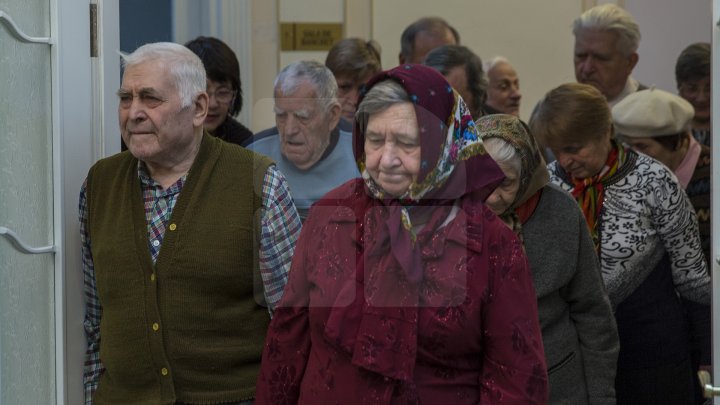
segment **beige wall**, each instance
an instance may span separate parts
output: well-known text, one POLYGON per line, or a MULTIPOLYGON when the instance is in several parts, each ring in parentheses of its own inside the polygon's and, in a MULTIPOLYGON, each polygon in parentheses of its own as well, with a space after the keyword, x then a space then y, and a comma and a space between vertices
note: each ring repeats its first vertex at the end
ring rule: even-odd
POLYGON ((400 47, 400 36, 406 26, 421 16, 437 15, 444 18, 459 31, 462 44, 474 51, 484 62, 497 54, 508 58, 518 71, 523 97, 521 104, 521 117, 527 118, 537 99, 548 90, 550 86, 574 80, 572 65, 572 36, 569 27, 582 8, 579 0, 552 0, 552 8, 547 5, 551 2, 542 2, 522 0, 446 0, 439 2, 419 2, 411 0, 396 0, 390 1, 376 0, 373 9, 373 31, 377 40, 383 45, 383 66, 387 68, 397 64, 400 47))
POLYGON ((278 72, 278 52, 279 48, 278 35, 278 27, 277 2, 265 0, 251 0, 252 25, 251 66, 253 85, 252 100, 244 101, 248 107, 252 106, 252 120, 246 123, 251 130, 257 132, 274 125, 272 110, 272 84, 275 76, 278 72))
POLYGON ((639 60, 633 75, 645 85, 653 85, 671 92, 676 93, 674 70, 676 59, 685 47, 694 42, 710 42, 713 27, 712 20, 712 0, 704 0, 680 1, 674 0, 625 0, 625 8, 637 18, 642 37, 639 49, 639 60))
POLYGON ((371 37, 371 0, 299 0, 251 0, 253 34, 252 45, 253 97, 252 103, 253 109, 250 127, 255 132, 274 126, 272 86, 276 75, 283 67, 292 62, 304 59, 314 59, 324 62, 326 52, 281 52, 279 45, 279 22, 290 22, 344 23, 344 36, 356 36, 367 38, 371 37))
MULTIPOLYGON (((396 66, 400 45, 400 34, 408 24, 422 16, 435 15, 445 18, 460 32, 462 42, 485 60, 497 55, 503 55, 513 63, 520 77, 522 94, 521 117, 527 119, 535 103, 548 90, 560 84, 575 81, 572 60, 573 37, 571 31, 572 21, 585 7, 608 1, 572 0, 529 1, 525 0, 444 0, 440 2, 420 2, 416 0, 351 0, 339 1, 317 0, 250 0, 252 5, 253 36, 252 40, 253 110, 251 128, 258 131, 274 125, 272 110, 272 82, 280 68, 291 61, 310 57, 324 62, 325 52, 298 53, 294 52, 279 52, 277 22, 345 22, 345 35, 376 39, 381 44, 383 68, 396 66)), ((620 4, 627 8, 638 20, 643 36, 640 49, 640 61, 634 74, 640 81, 670 90, 674 90, 674 64, 677 56, 684 46, 694 41, 709 40, 712 26, 710 0, 694 0, 688 3, 671 0, 619 0, 620 4)))

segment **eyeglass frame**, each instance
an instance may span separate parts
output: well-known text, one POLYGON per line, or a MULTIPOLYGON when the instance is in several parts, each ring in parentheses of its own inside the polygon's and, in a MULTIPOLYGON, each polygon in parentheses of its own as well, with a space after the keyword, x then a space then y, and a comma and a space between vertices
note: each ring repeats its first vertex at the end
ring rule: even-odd
POLYGON ((678 90, 687 94, 688 96, 695 97, 699 96, 703 92, 709 96, 711 95, 712 87, 710 83, 706 85, 698 85, 696 81, 687 81, 682 83, 678 86, 678 90))
POLYGON ((220 103, 221 104, 226 104, 231 105, 234 100, 237 94, 237 90, 232 90, 225 87, 220 87, 213 92, 206 90, 209 99, 213 97, 215 98, 216 102, 220 103), (221 100, 218 96, 218 92, 222 92, 220 91, 226 91, 230 93, 230 98, 225 101, 221 100))

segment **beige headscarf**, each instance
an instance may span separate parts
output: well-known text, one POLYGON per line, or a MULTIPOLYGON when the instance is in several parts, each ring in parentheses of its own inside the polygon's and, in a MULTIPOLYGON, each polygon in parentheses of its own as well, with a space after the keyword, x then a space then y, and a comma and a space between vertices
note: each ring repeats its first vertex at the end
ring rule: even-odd
POLYGON ((500 138, 512 146, 516 151, 521 161, 521 170, 519 174, 520 184, 514 200, 506 210, 499 216, 520 236, 521 225, 514 211, 546 185, 549 179, 545 161, 536 140, 530 133, 528 126, 515 116, 504 114, 494 114, 481 117, 476 122, 479 137, 483 140, 491 138, 500 138))

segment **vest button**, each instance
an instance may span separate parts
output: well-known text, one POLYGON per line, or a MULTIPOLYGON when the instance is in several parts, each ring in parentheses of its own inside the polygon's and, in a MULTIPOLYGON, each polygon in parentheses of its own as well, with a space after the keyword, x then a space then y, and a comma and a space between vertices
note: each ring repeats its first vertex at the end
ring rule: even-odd
POLYGON ((158 331, 159 329, 159 324, 157 323, 153 323, 152 328, 154 331, 158 331))
POLYGON ((169 372, 167 368, 163 368, 161 369, 161 373, 163 376, 167 376, 169 372))
POLYGON ((174 224, 170 224, 169 226, 169 230, 172 231, 176 230, 177 227, 176 224, 172 223, 174 224))
POLYGON ((152 273, 150 279, 152 280, 150 281, 155 281, 156 277, 154 273, 152 273))

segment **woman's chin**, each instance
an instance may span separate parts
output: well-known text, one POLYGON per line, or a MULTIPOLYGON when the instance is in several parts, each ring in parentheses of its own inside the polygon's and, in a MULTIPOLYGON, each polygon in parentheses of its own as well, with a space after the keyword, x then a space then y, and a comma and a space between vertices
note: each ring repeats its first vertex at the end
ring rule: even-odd
POLYGON ((391 197, 399 197, 403 195, 407 192, 409 187, 408 186, 390 185, 381 185, 381 187, 385 193, 387 195, 391 197))
POLYGON ((213 132, 222 124, 222 120, 218 117, 208 117, 204 122, 203 127, 209 132, 213 132))

